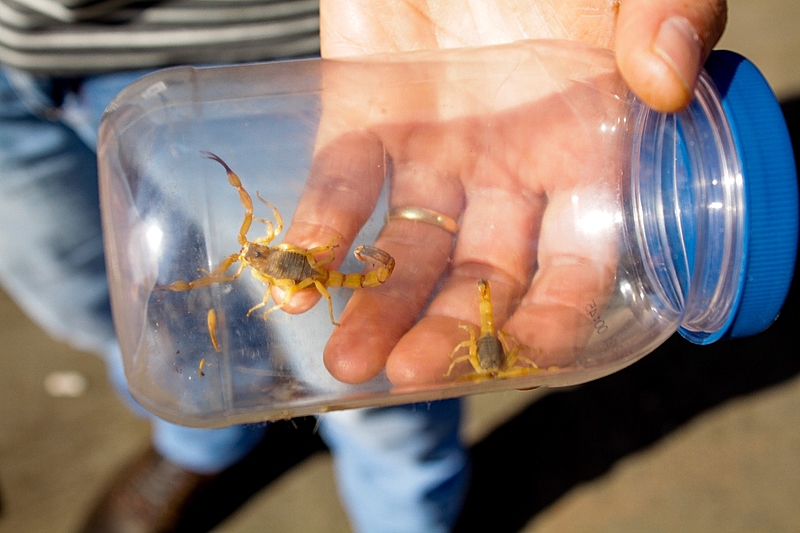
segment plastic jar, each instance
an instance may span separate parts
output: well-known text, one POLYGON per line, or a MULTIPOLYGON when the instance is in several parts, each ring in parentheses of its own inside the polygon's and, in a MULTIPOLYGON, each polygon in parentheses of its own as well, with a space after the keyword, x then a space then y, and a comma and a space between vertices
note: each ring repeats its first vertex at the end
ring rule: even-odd
MULTIPOLYGON (((692 105, 677 114, 660 114, 642 104, 621 81, 612 52, 564 41, 532 41, 503 46, 337 61, 315 59, 226 67, 168 69, 148 75, 126 88, 107 109, 100 132, 101 197, 113 310, 131 394, 146 408, 165 419, 190 426, 213 427, 358 407, 428 400, 502 389, 573 385, 610 374, 642 358, 677 331, 695 344, 756 334, 776 319, 791 282, 797 242, 797 185, 792 148, 778 103, 758 69, 737 54, 715 51, 700 78, 692 105), (369 370, 347 374, 348 349, 323 356, 332 334, 343 335, 332 323, 325 298, 313 305, 314 286, 296 295, 310 307, 261 315, 275 303, 262 267, 240 255, 240 248, 273 230, 274 238, 262 244, 274 249, 299 221, 330 227, 296 246, 317 249, 318 269, 357 272, 366 267, 347 249, 380 243, 397 261, 386 283, 356 290, 328 287, 336 321, 355 292, 381 308, 378 314, 347 312, 341 330, 359 331, 352 353, 374 345, 374 337, 412 328, 390 355, 377 353, 369 370), (453 228, 386 214, 408 204, 443 212, 460 225, 453 228), (424 293, 427 303, 414 324, 396 322, 389 301, 401 306, 424 293), (478 360, 490 350, 479 340, 481 319, 505 345, 494 363, 478 360), (212 151, 240 180, 241 189, 220 163, 203 157, 202 151, 212 151), (480 291, 482 277, 490 279, 491 299, 480 291), (273 205, 287 226, 278 228, 273 205), (211 272, 215 278, 186 286, 211 272)), ((380 266, 367 257, 366 271, 380 266)))

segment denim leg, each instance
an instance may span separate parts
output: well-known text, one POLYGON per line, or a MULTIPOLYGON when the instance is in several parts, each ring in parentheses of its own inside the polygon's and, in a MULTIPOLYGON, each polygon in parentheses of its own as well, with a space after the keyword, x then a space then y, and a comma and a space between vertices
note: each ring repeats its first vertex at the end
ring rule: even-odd
MULTIPOLYGON (((31 76, 12 70, 0 69, 0 283, 21 308, 49 334, 77 348, 106 356, 112 382, 129 401, 111 317, 101 232, 96 159, 96 127, 103 109, 119 90, 142 73, 116 74, 105 80, 94 76, 87 84, 87 90, 68 94, 63 106, 54 99, 56 80, 31 76)), ((195 430, 174 425, 152 417, 154 426, 154 445, 175 463, 207 473, 223 469, 235 463, 256 445, 266 428, 257 426, 240 426, 216 430, 195 430)))
POLYGON ((220 472, 238 462, 260 442, 267 430, 267 424, 239 425, 221 429, 203 429, 180 426, 153 417, 153 446, 160 454, 179 466, 196 473, 209 474, 220 472))
POLYGON ((49 81, 30 78, 25 101, 18 96, 19 86, 13 88, 6 73, 0 70, 0 229, 0 280, 6 290, 27 314, 51 335, 80 349, 101 352, 114 336, 107 288, 100 223, 96 157, 92 148, 88 147, 65 125, 58 120, 58 112, 49 99, 49 81))
MULTIPOLYGON (((126 397, 123 374, 111 322, 100 229, 95 148, 92 138, 102 109, 127 82, 117 74, 112 79, 90 78, 84 90, 69 101, 64 113, 47 100, 50 80, 29 78, 13 87, 5 73, 0 71, 0 270, 0 281, 21 307, 49 333, 81 349, 107 353, 111 378, 126 397)), ((460 404, 454 400, 425 405, 395 407, 330 414, 323 418, 321 430, 334 453, 343 498, 358 530, 374 532, 403 530, 435 532, 448 530, 458 514, 466 485, 467 458, 458 438, 460 404)), ((258 443, 266 426, 238 426, 217 430, 200 430, 182 427, 153 418, 153 445, 171 461, 199 472, 216 472, 236 462, 258 443)))
POLYGON ((127 389, 122 361, 118 345, 115 341, 107 350, 107 368, 110 381, 117 391, 118 395, 134 414, 150 419, 152 430, 151 442, 153 446, 160 454, 171 462, 196 473, 209 474, 220 472, 237 463, 256 447, 264 437, 267 430, 267 424, 255 424, 239 425, 218 429, 205 429, 193 428, 177 425, 154 416, 139 405, 127 389))
POLYGON ((321 418, 320 432, 331 450, 337 473, 340 494, 356 531, 373 533, 396 532, 445 532, 451 530, 460 512, 468 482, 468 457, 459 435, 461 401, 456 399, 437 402, 329 413, 321 418))

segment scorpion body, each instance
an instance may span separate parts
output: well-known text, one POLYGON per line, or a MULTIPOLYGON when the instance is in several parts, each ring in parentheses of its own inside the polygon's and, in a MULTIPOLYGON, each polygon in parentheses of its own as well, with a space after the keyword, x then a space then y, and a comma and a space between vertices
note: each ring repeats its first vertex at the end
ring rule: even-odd
MULTIPOLYGON (((308 258, 308 251, 286 244, 282 244, 272 247, 250 243, 246 253, 246 259, 255 277, 265 283, 274 283, 274 280, 290 280, 298 284, 308 280, 330 287, 344 287, 354 289, 376 286, 386 281, 391 272, 391 267, 379 268, 365 274, 355 273, 346 274, 336 271, 319 268, 322 262, 308 258)), ((359 260, 364 261, 371 259, 385 265, 392 266, 393 260, 389 255, 374 247, 363 245, 355 249, 354 253, 359 260)), ((331 250, 336 246, 330 245, 331 250)))
POLYGON ((506 361, 505 349, 499 338, 493 334, 481 334, 476 342, 477 357, 480 369, 484 373, 495 374, 500 371, 506 361))
POLYGON ((250 266, 252 275, 268 287, 261 302, 249 309, 247 316, 266 305, 270 297, 270 288, 274 286, 284 291, 284 297, 264 312, 264 317, 286 305, 295 293, 312 286, 327 299, 331 323, 338 326, 334 318, 332 299, 326 287, 342 287, 354 289, 376 286, 383 283, 391 276, 395 263, 394 258, 384 251, 369 245, 363 245, 356 248, 353 253, 361 262, 371 261, 377 264, 376 268, 365 273, 344 273, 324 268, 335 259, 334 251, 337 246, 333 239, 328 245, 307 249, 285 243, 270 246, 271 241, 283 231, 283 220, 277 208, 265 200, 257 193, 258 199, 273 211, 275 222, 254 217, 252 199, 242 185, 241 180, 219 156, 209 152, 201 152, 208 158, 220 163, 226 171, 229 182, 238 192, 245 214, 238 236, 240 251, 230 255, 207 275, 190 282, 179 280, 165 286, 168 291, 185 291, 237 279, 244 269, 250 266), (267 228, 267 235, 249 242, 247 235, 253 220, 264 223, 267 228), (225 274, 236 261, 240 264, 234 274, 225 274), (320 259, 315 258, 321 254, 326 254, 320 259))

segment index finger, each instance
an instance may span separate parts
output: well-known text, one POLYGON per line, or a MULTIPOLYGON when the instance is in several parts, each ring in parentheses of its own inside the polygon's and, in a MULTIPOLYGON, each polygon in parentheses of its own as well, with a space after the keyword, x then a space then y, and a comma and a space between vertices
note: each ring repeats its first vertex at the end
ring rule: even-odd
MULTIPOLYGON (((315 156, 310 174, 287 232, 283 241, 305 249, 334 244, 337 248, 333 259, 325 268, 332 271, 338 268, 359 231, 373 213, 383 185, 386 163, 382 145, 378 139, 368 133, 359 132, 344 135, 320 150, 315 156)), ((314 291, 302 291, 295 294, 282 309, 291 313, 303 312, 316 303, 320 295, 314 291)))

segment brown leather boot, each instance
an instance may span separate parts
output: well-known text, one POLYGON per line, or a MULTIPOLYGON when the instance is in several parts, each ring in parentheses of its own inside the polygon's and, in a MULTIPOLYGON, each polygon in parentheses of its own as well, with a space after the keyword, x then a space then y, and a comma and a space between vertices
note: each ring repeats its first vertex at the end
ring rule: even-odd
POLYGON ((166 533, 175 531, 182 518, 183 512, 201 491, 217 476, 197 474, 186 470, 168 461, 150 447, 146 452, 129 465, 108 489, 98 503, 82 529, 81 533, 166 533))
POLYGON ((237 510, 254 494, 311 455, 326 448, 316 432, 316 418, 308 417, 272 423, 265 439, 242 460, 216 475, 201 475, 190 472, 168 461, 151 448, 138 458, 121 473, 107 490, 92 512, 80 533, 208 533, 237 510))

